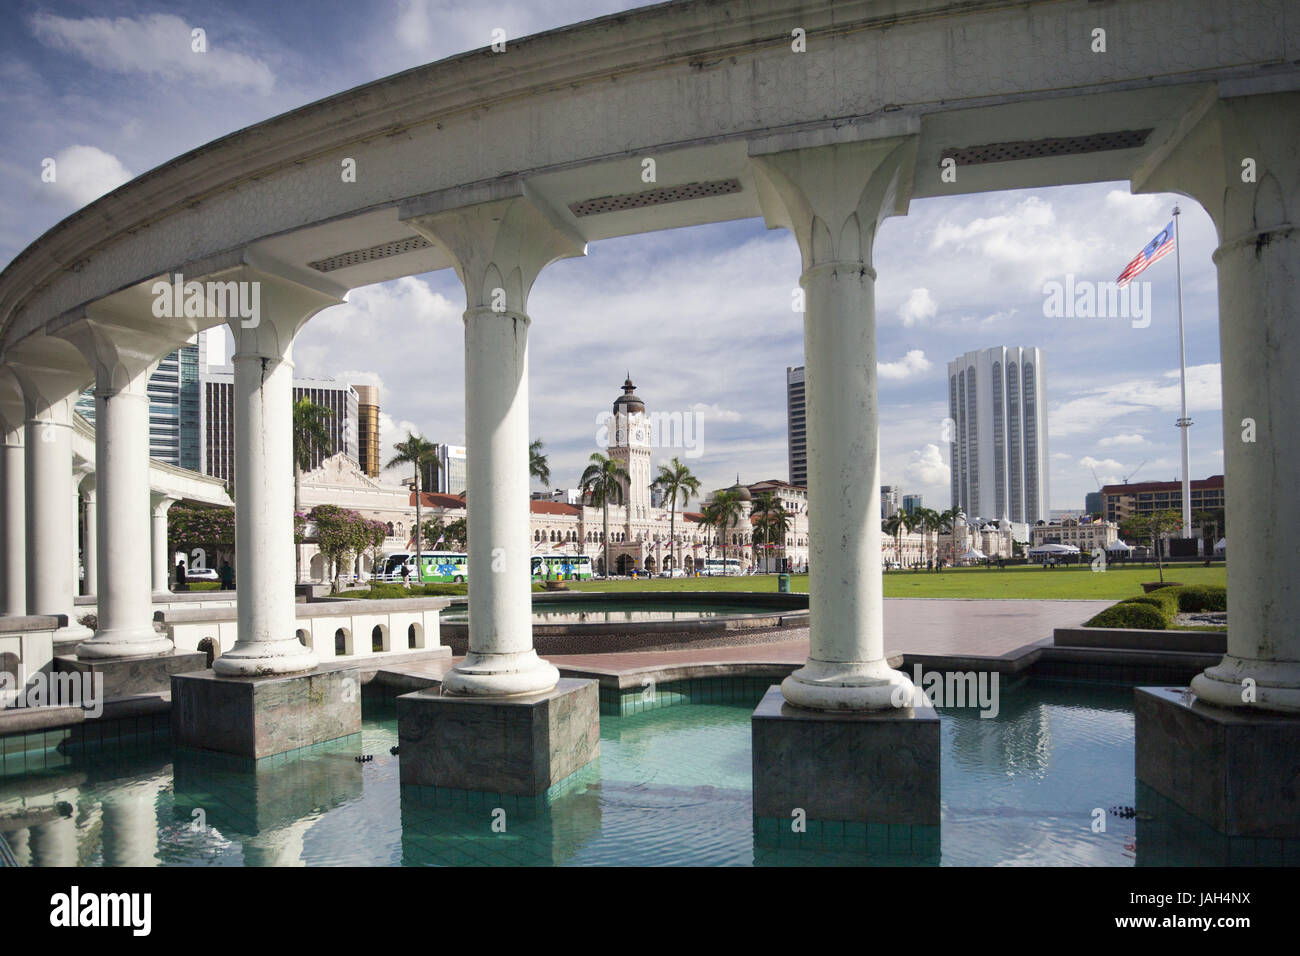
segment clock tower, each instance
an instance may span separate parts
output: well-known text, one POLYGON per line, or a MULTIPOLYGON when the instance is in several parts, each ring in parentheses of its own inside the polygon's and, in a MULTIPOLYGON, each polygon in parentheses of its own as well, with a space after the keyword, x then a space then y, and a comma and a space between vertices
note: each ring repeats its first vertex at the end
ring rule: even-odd
POLYGON ((623 489, 623 502, 626 512, 626 523, 629 528, 634 524, 648 521, 651 517, 650 484, 652 479, 651 472, 650 430, 644 403, 637 395, 629 374, 622 387, 624 394, 617 398, 613 405, 613 439, 608 454, 628 473, 629 480, 623 489))

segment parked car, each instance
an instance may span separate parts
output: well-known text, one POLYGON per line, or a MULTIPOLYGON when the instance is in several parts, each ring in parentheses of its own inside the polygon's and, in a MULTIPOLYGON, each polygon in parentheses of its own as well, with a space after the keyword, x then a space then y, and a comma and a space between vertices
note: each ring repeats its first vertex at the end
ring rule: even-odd
POLYGON ((661 571, 659 577, 672 578, 686 577, 687 575, 683 569, 679 568, 674 568, 661 571))
POLYGON ((186 581, 189 582, 216 582, 220 580, 219 574, 216 569, 208 568, 191 568, 186 571, 186 581))

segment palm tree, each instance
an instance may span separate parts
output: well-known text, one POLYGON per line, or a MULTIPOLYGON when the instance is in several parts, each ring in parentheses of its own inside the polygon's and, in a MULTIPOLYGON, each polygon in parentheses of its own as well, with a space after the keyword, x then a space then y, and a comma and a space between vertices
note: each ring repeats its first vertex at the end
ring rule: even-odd
POLYGON ((901 556, 899 540, 903 517, 903 512, 899 511, 882 521, 882 532, 894 538, 895 542, 895 557, 901 568, 901 556))
MULTIPOLYGON (((333 410, 315 403, 304 396, 294 403, 292 408, 293 418, 294 513, 301 513, 301 481, 303 473, 309 469, 318 452, 326 455, 333 454, 333 439, 328 423, 334 414, 333 410)), ((295 582, 300 578, 301 549, 295 545, 295 582)))
POLYGON ((412 465, 414 473, 414 489, 416 501, 415 545, 416 563, 416 582, 422 581, 421 535, 422 505, 420 481, 423 466, 431 462, 435 473, 440 466, 437 457, 437 446, 421 437, 408 432, 407 440, 395 444, 396 454, 385 466, 389 468, 406 464, 412 465))
POLYGON ((769 492, 761 494, 754 500, 750 516, 756 519, 754 526, 755 564, 759 563, 757 550, 760 540, 766 544, 771 544, 775 540, 783 543, 789 530, 791 515, 786 510, 782 501, 769 492))
POLYGON ((542 453, 543 443, 541 439, 531 441, 529 448, 530 461, 529 466, 530 477, 536 478, 543 486, 548 486, 550 482, 550 475, 548 457, 542 453))
POLYGON ((651 484, 662 492, 670 504, 670 529, 669 558, 673 563, 673 567, 677 567, 679 562, 675 553, 675 511, 680 497, 683 508, 688 504, 691 496, 697 496, 700 488, 700 482, 678 458, 674 457, 669 465, 660 465, 658 476, 651 484))
POLYGON ((590 455, 589 463, 580 480, 580 486, 584 496, 589 496, 592 504, 602 509, 603 536, 602 541, 602 557, 605 577, 610 576, 611 571, 608 552, 609 534, 608 504, 622 504, 624 494, 623 490, 630 477, 614 458, 597 453, 590 455))
MULTIPOLYGON (((924 533, 935 532, 939 531, 942 524, 942 517, 938 511, 924 507, 915 509, 913 516, 917 523, 916 527, 924 533)), ((930 558, 934 557, 933 551, 930 551, 930 558)), ((926 544, 928 549, 929 545, 928 540, 926 544)))
POLYGON ((727 530, 731 527, 739 524, 743 516, 743 505, 737 490, 725 489, 715 493, 710 505, 714 519, 713 524, 719 529, 722 541, 722 556, 724 563, 724 573, 727 554, 727 530))

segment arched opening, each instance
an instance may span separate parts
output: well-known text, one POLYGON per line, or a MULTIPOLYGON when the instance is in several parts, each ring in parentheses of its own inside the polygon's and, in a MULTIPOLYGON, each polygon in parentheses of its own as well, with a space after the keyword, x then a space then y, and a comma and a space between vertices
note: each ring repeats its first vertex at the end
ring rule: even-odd
POLYGON ((615 566, 617 574, 622 575, 629 574, 634 566, 634 562, 632 558, 626 554, 622 554, 617 557, 615 566))
POLYGON ((372 652, 376 653, 385 652, 390 650, 389 641, 389 631, 387 626, 382 624, 377 624, 372 629, 371 637, 372 641, 372 652))
POLYGON ((336 629, 334 637, 335 645, 335 656, 351 656, 353 653, 353 638, 350 629, 341 627, 336 629))
POLYGON ((651 555, 645 559, 644 565, 646 570, 652 573, 657 570, 657 566, 655 560, 651 555))
POLYGON ((296 637, 301 644, 306 648, 311 649, 313 645, 311 634, 307 629, 299 628, 296 632, 296 637))
POLYGON ((422 625, 416 622, 412 622, 407 629, 407 643, 408 649, 422 649, 424 646, 424 633, 422 625))
POLYGON ((311 578, 316 581, 323 581, 325 574, 325 567, 324 556, 318 552, 311 559, 309 563, 309 573, 311 578))

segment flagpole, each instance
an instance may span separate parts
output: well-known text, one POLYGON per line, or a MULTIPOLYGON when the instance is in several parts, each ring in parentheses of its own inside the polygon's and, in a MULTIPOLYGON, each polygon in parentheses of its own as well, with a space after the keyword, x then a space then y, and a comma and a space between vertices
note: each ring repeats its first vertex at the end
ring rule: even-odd
POLYGON ((1175 229, 1175 239, 1180 367, 1181 415, 1176 424, 1181 433, 1182 479, 1182 532, 1181 537, 1186 538, 1191 536, 1191 503, 1189 469, 1189 429, 1192 423, 1187 412, 1185 342, 1181 279, 1181 246, 1178 226, 1180 210, 1176 204, 1172 212, 1175 229))

